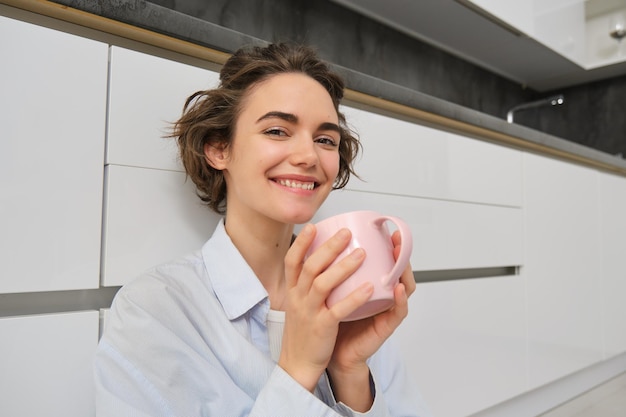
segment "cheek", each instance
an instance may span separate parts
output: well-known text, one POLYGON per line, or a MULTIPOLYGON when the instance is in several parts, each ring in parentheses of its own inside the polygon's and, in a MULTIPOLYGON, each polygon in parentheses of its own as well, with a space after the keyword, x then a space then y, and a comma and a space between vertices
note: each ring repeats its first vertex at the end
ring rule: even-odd
POLYGON ((324 167, 326 172, 328 176, 334 180, 338 176, 339 172, 340 162, 340 158, 338 153, 334 153, 329 155, 324 161, 324 167))

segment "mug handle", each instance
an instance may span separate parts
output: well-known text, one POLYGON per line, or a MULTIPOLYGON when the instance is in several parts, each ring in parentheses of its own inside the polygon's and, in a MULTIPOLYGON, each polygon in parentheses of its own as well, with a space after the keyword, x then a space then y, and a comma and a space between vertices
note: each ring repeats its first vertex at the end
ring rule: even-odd
POLYGON ((410 229, 406 223, 399 218, 392 216, 381 216, 373 221, 378 228, 381 228, 385 221, 390 221, 395 225, 400 233, 401 239, 401 250, 393 268, 383 279, 383 286, 389 286, 402 275, 404 269, 409 262, 413 247, 412 235, 410 229))

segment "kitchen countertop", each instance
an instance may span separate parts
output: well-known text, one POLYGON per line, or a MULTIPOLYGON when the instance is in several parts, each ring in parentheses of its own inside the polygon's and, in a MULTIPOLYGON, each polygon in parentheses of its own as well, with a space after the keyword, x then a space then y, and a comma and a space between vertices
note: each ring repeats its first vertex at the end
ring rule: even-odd
MULTIPOLYGON (((376 111, 398 115, 426 125, 457 132, 481 139, 572 161, 626 176, 626 160, 576 143, 516 124, 511 124, 502 119, 440 99, 342 67, 333 66, 345 79, 347 88, 346 97, 347 102, 376 111)), ((163 38, 172 38, 181 42, 177 45, 192 45, 215 52, 215 61, 220 65, 228 54, 246 44, 262 44, 266 42, 212 23, 142 0, 102 0, 97 2, 85 0, 57 0, 53 2, 29 0, 0 0, 1 3, 87 26, 111 32, 123 31, 123 36, 158 45, 163 43, 163 38), (128 28, 136 28, 137 35, 132 34, 133 30, 128 28), (118 22, 118 29, 113 22, 118 22)), ((177 42, 169 42, 167 48, 176 50, 177 42)), ((183 48, 176 52, 190 53, 183 48)))

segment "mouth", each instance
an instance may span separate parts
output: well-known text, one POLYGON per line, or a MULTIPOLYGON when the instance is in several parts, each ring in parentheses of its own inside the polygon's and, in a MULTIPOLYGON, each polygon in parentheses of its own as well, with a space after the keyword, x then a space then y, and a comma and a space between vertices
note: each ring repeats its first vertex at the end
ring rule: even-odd
POLYGON ((311 182, 299 181, 291 179, 276 179, 273 181, 283 186, 289 188, 295 189, 308 190, 312 190, 319 185, 315 182, 311 182))

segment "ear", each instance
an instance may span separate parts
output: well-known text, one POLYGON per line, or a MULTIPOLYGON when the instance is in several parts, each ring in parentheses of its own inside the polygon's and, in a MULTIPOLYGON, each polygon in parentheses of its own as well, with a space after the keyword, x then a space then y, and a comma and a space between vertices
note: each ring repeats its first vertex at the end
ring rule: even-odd
POLYGON ((227 144, 221 143, 205 143, 204 146, 204 152, 205 158, 210 166, 218 170, 223 170, 226 168, 226 164, 228 160, 228 149, 227 144))

